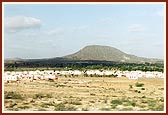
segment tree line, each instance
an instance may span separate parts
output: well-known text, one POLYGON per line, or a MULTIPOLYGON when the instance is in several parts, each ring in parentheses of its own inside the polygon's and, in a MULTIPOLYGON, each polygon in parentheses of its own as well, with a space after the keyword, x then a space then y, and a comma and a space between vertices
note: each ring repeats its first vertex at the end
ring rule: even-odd
POLYGON ((75 61, 77 62, 71 61, 64 61, 60 62, 60 61, 48 63, 44 62, 36 61, 38 62, 24 62, 6 63, 5 66, 5 71, 12 71, 19 70, 23 68, 31 68, 36 69, 41 68, 46 69, 50 69, 59 70, 57 69, 66 70, 73 70, 78 69, 78 70, 95 69, 99 69, 108 70, 115 69, 123 71, 127 71, 125 70, 132 71, 138 70, 145 71, 157 71, 162 72, 164 71, 164 67, 163 63, 140 63, 142 64, 134 63, 120 63, 116 62, 102 61, 96 61, 88 60, 86 61, 75 61))

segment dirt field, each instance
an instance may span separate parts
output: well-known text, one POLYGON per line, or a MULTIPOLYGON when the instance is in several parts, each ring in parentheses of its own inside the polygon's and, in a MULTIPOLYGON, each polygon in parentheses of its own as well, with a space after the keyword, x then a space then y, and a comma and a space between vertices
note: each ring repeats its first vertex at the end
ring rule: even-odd
POLYGON ((146 79, 130 80, 126 78, 121 78, 99 77, 59 77, 58 81, 35 81, 31 82, 11 83, 5 84, 4 91, 5 91, 4 100, 5 111, 163 111, 164 107, 164 79, 146 79))

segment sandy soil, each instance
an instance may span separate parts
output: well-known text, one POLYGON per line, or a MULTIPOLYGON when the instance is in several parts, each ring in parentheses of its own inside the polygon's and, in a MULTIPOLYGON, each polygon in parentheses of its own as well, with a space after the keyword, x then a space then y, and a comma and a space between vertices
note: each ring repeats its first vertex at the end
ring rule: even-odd
POLYGON ((130 80, 126 78, 121 78, 99 77, 59 77, 58 81, 40 81, 26 82, 26 81, 19 83, 11 83, 5 84, 4 89, 5 93, 4 106, 4 111, 163 111, 164 107, 164 79, 146 79, 130 80), (144 86, 138 87, 135 85, 137 82, 142 84, 143 82, 144 86), (15 97, 14 94, 18 94, 22 97, 15 97), (13 95, 8 93, 13 92, 13 95))

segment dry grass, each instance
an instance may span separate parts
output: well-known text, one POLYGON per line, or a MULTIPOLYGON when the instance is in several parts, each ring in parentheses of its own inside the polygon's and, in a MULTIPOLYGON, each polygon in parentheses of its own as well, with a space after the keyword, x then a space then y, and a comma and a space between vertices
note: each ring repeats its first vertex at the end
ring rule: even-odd
POLYGON ((5 110, 16 111, 137 111, 143 111, 141 110, 148 111, 163 111, 164 105, 164 90, 163 79, 149 79, 129 80, 126 78, 120 78, 98 77, 60 77, 58 81, 53 82, 47 81, 21 82, 20 84, 10 83, 5 85, 5 101, 4 99, 5 110), (137 88, 137 83, 144 84, 137 88), (22 99, 16 99, 20 97, 22 99), (10 96, 14 95, 15 97, 10 96))

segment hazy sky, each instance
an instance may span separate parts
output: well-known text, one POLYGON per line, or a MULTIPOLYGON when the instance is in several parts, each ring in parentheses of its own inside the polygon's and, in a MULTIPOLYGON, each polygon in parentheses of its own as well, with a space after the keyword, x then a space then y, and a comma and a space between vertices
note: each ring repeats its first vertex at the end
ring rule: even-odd
POLYGON ((163 60, 164 54, 164 4, 5 4, 4 9, 4 54, 5 58, 12 58, 16 57, 23 58, 37 58, 56 57, 71 54, 75 52, 88 45, 104 45, 113 47, 117 48, 126 53, 144 57, 162 58, 163 60))

